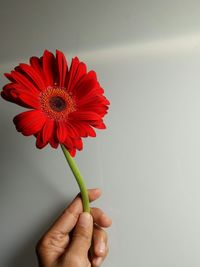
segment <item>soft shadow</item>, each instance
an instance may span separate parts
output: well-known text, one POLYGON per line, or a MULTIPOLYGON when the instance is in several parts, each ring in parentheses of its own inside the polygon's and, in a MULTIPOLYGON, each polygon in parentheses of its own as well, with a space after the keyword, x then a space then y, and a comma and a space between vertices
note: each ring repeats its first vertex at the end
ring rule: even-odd
POLYGON ((68 193, 67 198, 62 196, 56 187, 54 187, 37 167, 32 160, 32 155, 27 149, 28 143, 26 138, 16 138, 17 134, 7 113, 3 113, 1 116, 0 139, 1 145, 0 162, 1 168, 0 185, 0 209, 1 219, 0 236, 1 234, 0 245, 1 249, 0 254, 0 266, 5 267, 34 267, 38 266, 35 250, 35 245, 44 233, 69 203, 73 197, 68 193))
POLYGON ((58 210, 63 210, 65 206, 66 208, 66 203, 65 203, 58 205, 58 206, 53 213, 45 218, 46 219, 43 218, 42 222, 37 225, 35 225, 34 230, 32 227, 31 231, 31 235, 27 237, 23 245, 22 245, 16 249, 15 253, 8 258, 4 267, 14 267, 18 266, 23 267, 34 267, 38 266, 37 257, 35 251, 35 247, 38 241, 45 232, 50 226, 53 221, 57 218, 58 214, 58 210))

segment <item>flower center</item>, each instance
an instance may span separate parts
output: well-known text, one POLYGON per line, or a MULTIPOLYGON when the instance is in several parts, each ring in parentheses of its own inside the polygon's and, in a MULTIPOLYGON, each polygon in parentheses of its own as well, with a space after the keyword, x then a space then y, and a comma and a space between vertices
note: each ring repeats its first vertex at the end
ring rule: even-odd
POLYGON ((59 112, 60 112, 66 108, 67 104, 63 98, 59 96, 53 96, 51 99, 50 97, 49 104, 52 109, 53 110, 59 112))
POLYGON ((74 97, 64 88, 61 88, 57 86, 52 86, 54 87, 49 87, 43 92, 41 92, 40 97, 41 110, 50 118, 56 120, 65 120, 67 119, 69 114, 75 111, 76 111, 76 105, 74 97))

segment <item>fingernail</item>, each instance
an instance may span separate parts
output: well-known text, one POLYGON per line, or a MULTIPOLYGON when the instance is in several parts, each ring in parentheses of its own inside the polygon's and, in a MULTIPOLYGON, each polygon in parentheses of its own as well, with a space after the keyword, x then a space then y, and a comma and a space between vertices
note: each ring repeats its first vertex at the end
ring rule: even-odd
POLYGON ((102 258, 100 257, 96 258, 95 258, 93 262, 95 266, 100 266, 100 265, 102 262, 102 258))
POLYGON ((92 218, 90 214, 91 213, 85 212, 83 212, 79 217, 79 222, 78 220, 79 225, 85 228, 89 227, 90 226, 92 222, 92 218))
POLYGON ((97 249, 99 253, 104 254, 105 252, 105 243, 104 242, 100 242, 97 246, 97 249))

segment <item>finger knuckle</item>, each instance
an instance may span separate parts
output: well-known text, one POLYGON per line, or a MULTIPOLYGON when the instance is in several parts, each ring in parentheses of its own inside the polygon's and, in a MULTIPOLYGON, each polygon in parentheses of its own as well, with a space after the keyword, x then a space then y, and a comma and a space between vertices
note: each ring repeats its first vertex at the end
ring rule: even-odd
POLYGON ((44 250, 46 249, 53 248, 59 248, 63 242, 64 241, 66 240, 66 235, 65 235, 61 233, 51 233, 53 234, 49 234, 46 236, 42 237, 41 241, 40 239, 36 246, 36 252, 39 253, 44 250))
POLYGON ((92 213, 93 217, 101 218, 100 217, 102 216, 103 212, 100 208, 96 207, 93 207, 92 209, 92 213))
POLYGON ((65 259, 65 266, 77 266, 75 267, 89 266, 88 263, 88 259, 85 257, 80 256, 74 253, 68 253, 66 258, 65 259))
POLYGON ((79 239, 80 241, 80 239, 84 242, 91 243, 91 238, 88 232, 84 230, 83 231, 77 232, 76 231, 73 235, 73 239, 79 239))
POLYGON ((63 211, 63 214, 73 218, 75 220, 77 220, 79 216, 79 214, 78 213, 74 213, 73 210, 72 211, 70 207, 69 207, 67 208, 63 211))
POLYGON ((107 235, 106 231, 99 227, 95 228, 95 229, 93 233, 93 238, 97 240, 101 240, 105 242, 106 244, 108 241, 108 235, 107 235))

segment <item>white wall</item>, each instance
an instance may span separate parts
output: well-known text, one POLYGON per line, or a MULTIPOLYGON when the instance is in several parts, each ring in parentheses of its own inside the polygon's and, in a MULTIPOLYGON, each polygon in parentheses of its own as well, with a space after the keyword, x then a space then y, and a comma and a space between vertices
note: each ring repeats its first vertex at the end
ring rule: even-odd
MULTIPOLYGON (((0 52, 1 72, 10 70, 19 61, 26 61, 31 54, 40 55, 44 48, 64 50, 69 58, 77 54, 91 69, 95 69, 111 103, 110 112, 106 119, 108 130, 98 132, 97 139, 86 139, 84 150, 77 155, 76 159, 89 187, 101 187, 104 193, 97 205, 103 208, 113 218, 113 225, 109 232, 110 240, 110 254, 104 266, 115 267, 127 266, 140 267, 200 267, 199 249, 200 245, 200 132, 200 1, 188 1, 92 1, 2 1, 0 12, 1 46, 0 52)), ((37 266, 34 251, 35 242, 78 191, 76 184, 60 150, 48 148, 41 150, 35 148, 33 137, 26 138, 17 133, 12 122, 12 117, 23 109, 0 99, 0 143, 1 151, 0 167, 1 171, 0 202, 0 267, 32 267, 37 266)), ((6 84, 6 79, 1 76, 1 85, 6 84)))

